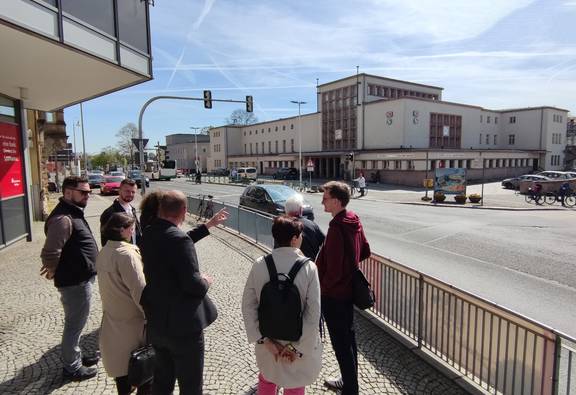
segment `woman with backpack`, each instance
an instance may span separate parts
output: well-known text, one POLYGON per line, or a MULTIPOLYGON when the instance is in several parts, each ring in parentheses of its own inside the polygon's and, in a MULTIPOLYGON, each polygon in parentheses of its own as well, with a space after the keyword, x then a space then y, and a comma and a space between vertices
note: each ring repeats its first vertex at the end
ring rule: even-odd
POLYGON ((269 256, 258 258, 251 269, 243 294, 242 305, 243 317, 249 343, 255 343, 256 360, 260 371, 257 394, 262 395, 276 394, 279 387, 284 388, 285 395, 301 395, 305 393, 305 387, 315 382, 321 369, 322 361, 322 345, 319 332, 320 312, 320 287, 316 265, 302 254, 299 248, 302 242, 303 224, 295 218, 280 215, 273 221, 272 234, 277 246, 269 256))

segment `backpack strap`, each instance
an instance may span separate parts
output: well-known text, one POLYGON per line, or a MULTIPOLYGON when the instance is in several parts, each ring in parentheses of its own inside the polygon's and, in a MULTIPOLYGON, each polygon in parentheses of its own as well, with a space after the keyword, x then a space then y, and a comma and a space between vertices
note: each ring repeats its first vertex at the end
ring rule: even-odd
POLYGON ((305 264, 311 259, 306 257, 302 257, 297 260, 292 267, 289 273, 288 274, 288 280, 292 282, 293 282, 297 274, 304 264, 305 264))
POLYGON ((269 254, 264 257, 268 271, 270 277, 270 281, 278 281, 278 275, 272 255, 273 254, 269 254))

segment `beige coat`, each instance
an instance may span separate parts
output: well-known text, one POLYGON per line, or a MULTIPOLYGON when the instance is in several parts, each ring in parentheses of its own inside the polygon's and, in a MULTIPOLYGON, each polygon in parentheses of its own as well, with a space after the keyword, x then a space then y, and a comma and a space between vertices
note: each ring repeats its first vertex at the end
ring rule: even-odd
POLYGON ((110 377, 120 377, 128 374, 128 364, 131 351, 145 344, 144 328, 145 324, 145 317, 139 302, 145 283, 142 261, 138 247, 130 243, 110 240, 100 252, 96 261, 97 274, 103 309, 103 314, 99 338, 100 349, 105 370, 110 377))
MULTIPOLYGON (((314 383, 318 376, 322 365, 322 345, 319 334, 320 308, 320 287, 316 265, 311 260, 300 269, 293 282, 298 288, 302 302, 303 310, 303 331, 300 340, 291 344, 304 355, 290 364, 274 360, 273 355, 261 344, 255 344, 256 359, 260 371, 267 380, 285 388, 295 388, 304 386, 314 383)), ((269 275, 263 256, 255 262, 248 277, 243 296, 242 305, 245 326, 249 342, 254 343, 262 337, 258 325, 258 308, 261 289, 269 280, 269 275)), ((304 256, 299 249, 288 247, 281 247, 273 250, 272 254, 278 273, 288 273, 297 259, 304 256)))

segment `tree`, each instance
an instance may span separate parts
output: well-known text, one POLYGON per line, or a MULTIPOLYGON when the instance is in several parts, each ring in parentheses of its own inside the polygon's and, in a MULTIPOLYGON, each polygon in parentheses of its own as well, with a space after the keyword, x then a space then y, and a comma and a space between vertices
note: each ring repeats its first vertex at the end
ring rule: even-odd
POLYGON ((138 129, 135 124, 130 122, 124 126, 115 134, 118 139, 118 151, 123 157, 127 158, 132 162, 133 157, 133 153, 136 147, 133 145, 132 138, 138 138, 138 129))
POLYGON ((258 122, 257 117, 252 113, 247 112, 242 109, 235 109, 231 114, 226 120, 227 124, 238 125, 250 125, 258 122))
POLYGON ((122 163, 122 156, 117 149, 109 146, 104 148, 103 148, 101 152, 91 157, 92 168, 98 168, 105 169, 113 165, 117 164, 122 163))

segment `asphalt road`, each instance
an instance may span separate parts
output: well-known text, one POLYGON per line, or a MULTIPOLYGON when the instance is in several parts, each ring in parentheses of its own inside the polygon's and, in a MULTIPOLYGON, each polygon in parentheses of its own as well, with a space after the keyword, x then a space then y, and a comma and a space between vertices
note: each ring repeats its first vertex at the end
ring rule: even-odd
MULTIPOLYGON (((370 191, 368 198, 352 200, 349 207, 360 216, 373 251, 379 254, 506 307, 572 336, 576 337, 576 246, 572 235, 576 218, 576 211, 508 211, 407 205, 390 202, 391 191, 370 191)), ((197 185, 182 178, 169 182, 153 182, 150 189, 178 189, 188 194, 208 193, 214 195, 216 200, 237 204, 243 187, 205 184, 197 185)), ((314 208, 317 223, 326 230, 331 217, 322 211, 321 194, 306 194, 306 199, 314 208)))

